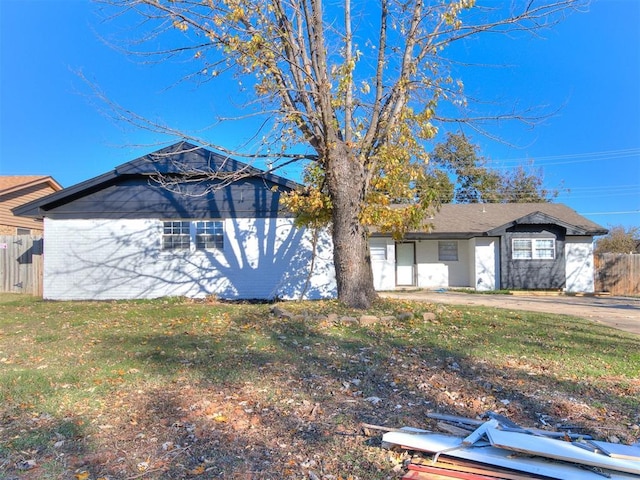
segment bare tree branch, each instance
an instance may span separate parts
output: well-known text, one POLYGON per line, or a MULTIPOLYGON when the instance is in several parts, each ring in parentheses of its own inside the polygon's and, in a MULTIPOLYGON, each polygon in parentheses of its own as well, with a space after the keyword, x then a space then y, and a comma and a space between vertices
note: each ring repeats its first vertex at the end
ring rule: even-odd
MULTIPOLYGON (((119 18, 134 14, 140 20, 141 40, 132 51, 146 59, 193 60, 195 67, 186 77, 208 83, 218 78, 209 69, 246 80, 244 110, 238 118, 264 117, 251 141, 265 135, 259 146, 265 150, 247 154, 216 145, 216 149, 225 155, 249 158, 273 158, 280 164, 309 159, 320 169, 313 172, 316 199, 327 196, 316 204, 331 210, 338 295, 352 306, 368 305, 375 296, 368 260, 367 226, 381 220, 401 231, 427 211, 435 196, 427 189, 419 171, 428 157, 428 145, 441 125, 456 122, 484 131, 487 121, 517 120, 531 126, 544 118, 537 112, 525 109, 507 108, 505 112, 472 114, 461 108, 458 115, 445 118, 440 105, 446 101, 465 106, 475 99, 464 96, 461 84, 451 77, 452 60, 446 58, 446 47, 469 38, 486 35, 535 34, 562 21, 569 12, 579 10, 588 0, 534 0, 477 7, 474 0, 380 0, 376 3, 365 0, 224 0, 203 2, 192 0, 102 0, 109 5, 116 6, 119 18), (405 199, 408 210, 391 217, 384 191, 405 199), (302 144, 314 151, 314 155, 296 154, 302 144), (371 45, 369 55, 362 53, 360 41, 371 45), (157 43, 169 33, 171 44, 157 43), (161 48, 151 48, 146 40, 151 40, 161 48)), ((103 97, 117 117, 145 129, 190 139, 178 129, 148 119, 103 97)))

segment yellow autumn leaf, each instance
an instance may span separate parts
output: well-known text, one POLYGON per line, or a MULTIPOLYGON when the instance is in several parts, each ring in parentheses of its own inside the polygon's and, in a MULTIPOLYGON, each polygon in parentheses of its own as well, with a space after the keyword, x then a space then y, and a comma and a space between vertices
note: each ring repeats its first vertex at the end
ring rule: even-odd
POLYGON ((188 26, 186 22, 176 20, 173 22, 173 26, 179 30, 184 32, 184 31, 188 30, 188 26))
POLYGON ((83 471, 75 474, 74 473, 74 478, 77 480, 86 480, 88 479, 90 475, 89 472, 85 471, 83 471))

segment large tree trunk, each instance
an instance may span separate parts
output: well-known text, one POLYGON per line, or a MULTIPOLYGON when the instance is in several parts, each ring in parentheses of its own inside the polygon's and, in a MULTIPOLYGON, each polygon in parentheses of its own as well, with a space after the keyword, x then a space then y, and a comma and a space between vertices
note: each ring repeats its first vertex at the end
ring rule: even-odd
POLYGON ((330 196, 333 204, 332 233, 334 248, 334 261, 339 300, 349 307, 363 309, 368 308, 377 297, 374 287, 369 250, 367 229, 361 224, 360 214, 364 204, 364 189, 365 178, 363 165, 355 158, 350 157, 343 143, 339 142, 328 154, 327 180, 330 196))

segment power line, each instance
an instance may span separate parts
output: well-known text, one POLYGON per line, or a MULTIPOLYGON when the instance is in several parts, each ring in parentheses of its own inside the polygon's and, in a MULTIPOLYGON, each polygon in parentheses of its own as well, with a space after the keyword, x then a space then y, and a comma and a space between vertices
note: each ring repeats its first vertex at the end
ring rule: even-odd
POLYGON ((620 190, 630 189, 635 191, 640 192, 640 184, 632 184, 628 185, 603 186, 597 186, 593 187, 589 186, 583 187, 572 187, 568 189, 571 191, 582 191, 580 190, 589 191, 594 191, 594 192, 602 190, 605 191, 613 189, 620 190))
POLYGON ((586 198, 592 198, 597 194, 597 199, 601 199, 619 197, 637 197, 638 193, 634 191, 627 192, 620 192, 604 194, 599 193, 591 194, 587 192, 583 192, 579 195, 572 195, 571 192, 567 193, 559 192, 557 196, 559 198, 573 199, 586 198))
POLYGON ((635 148, 616 150, 589 152, 570 154, 563 154, 534 157, 527 157, 508 159, 504 159, 504 161, 509 161, 518 162, 535 159, 542 160, 560 160, 570 158, 599 158, 603 156, 623 157, 640 155, 640 147, 635 148))
POLYGON ((640 148, 632 148, 630 149, 612 150, 608 151, 590 152, 571 154, 543 156, 533 156, 518 158, 491 160, 491 163, 501 163, 493 168, 512 168, 524 163, 529 163, 534 167, 539 163, 543 166, 563 165, 592 162, 635 157, 640 155, 640 148))
POLYGON ((640 210, 637 210, 633 211, 620 211, 600 212, 591 212, 581 213, 581 215, 606 215, 633 214, 640 214, 640 210))

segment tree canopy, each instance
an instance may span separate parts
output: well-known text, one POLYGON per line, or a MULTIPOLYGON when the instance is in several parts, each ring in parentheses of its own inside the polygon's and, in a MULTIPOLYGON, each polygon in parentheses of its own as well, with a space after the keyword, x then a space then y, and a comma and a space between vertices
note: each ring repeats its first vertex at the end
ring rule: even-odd
POLYGON ((431 153, 427 173, 432 178, 431 182, 432 188, 438 189, 438 199, 443 203, 532 203, 552 201, 558 194, 558 190, 550 190, 544 187, 543 176, 540 170, 528 170, 522 165, 512 170, 498 170, 487 165, 487 159, 479 155, 477 146, 472 144, 463 133, 448 133, 445 142, 437 144, 431 153), (451 177, 443 176, 443 172, 449 173, 451 177))
POLYGON ((610 228, 609 233, 596 241, 596 245, 595 252, 599 254, 602 253, 620 253, 624 254, 635 253, 640 253, 640 227, 627 227, 619 225, 610 228))
MULTIPOLYGON (((398 235, 419 223, 428 211, 438 205, 434 187, 444 180, 443 175, 425 176, 429 146, 443 121, 470 122, 474 120, 464 109, 467 103, 461 79, 453 77, 446 47, 476 35, 530 32, 551 26, 583 2, 579 0, 536 0, 480 5, 474 0, 340 0, 332 3, 319 0, 103 0, 118 7, 121 16, 131 14, 143 20, 136 27, 141 37, 136 49, 147 57, 195 62, 190 77, 200 80, 203 87, 226 75, 232 75, 250 94, 242 115, 264 115, 264 128, 255 134, 264 140, 263 154, 274 156, 274 169, 278 160, 287 162, 298 157, 314 161, 307 175, 313 180, 301 194, 291 198, 289 205, 314 222, 327 214, 331 218, 338 297, 351 307, 367 307, 376 297, 368 252, 368 226, 375 224, 398 235), (445 102, 460 108, 460 114, 443 116, 441 107, 445 102), (163 36, 172 45, 158 49, 158 36, 163 36), (306 145, 304 154, 297 154, 306 145)), ((509 111, 494 118, 525 118, 520 112, 509 111)))

